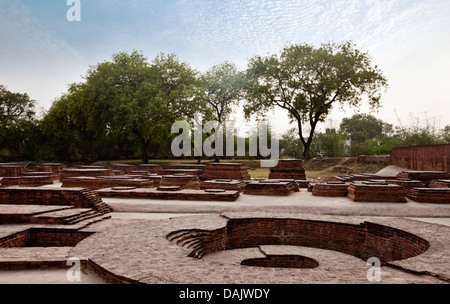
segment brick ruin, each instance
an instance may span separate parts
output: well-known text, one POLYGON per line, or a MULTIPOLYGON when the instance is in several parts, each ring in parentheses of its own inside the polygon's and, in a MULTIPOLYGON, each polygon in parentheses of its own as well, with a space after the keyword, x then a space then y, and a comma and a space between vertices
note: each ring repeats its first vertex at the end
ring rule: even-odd
POLYGON ((302 180, 306 180, 306 176, 304 166, 304 162, 301 160, 283 160, 278 160, 278 164, 274 167, 270 168, 269 179, 289 179, 302 180))
POLYGON ((294 193, 299 191, 299 187, 295 180, 263 180, 255 182, 251 182, 246 185, 244 190, 244 194, 251 195, 279 196, 288 196, 294 193))
POLYGON ((243 192, 246 186, 245 182, 241 180, 221 179, 216 179, 218 180, 214 180, 202 181, 200 183, 200 189, 204 190, 211 189, 218 189, 233 190, 243 192))
POLYGON ((202 176, 202 180, 230 179, 241 180, 249 180, 252 178, 248 172, 248 168, 244 164, 234 163, 208 163, 204 171, 202 176))
POLYGON ((166 175, 162 176, 162 178, 159 183, 160 186, 179 186, 184 189, 188 189, 199 190, 200 188, 200 184, 198 176, 196 175, 174 174, 176 175, 166 175))
POLYGON ((122 198, 145 199, 175 200, 198 201, 222 201, 233 202, 237 200, 240 194, 239 191, 226 190, 222 189, 214 189, 200 190, 184 189, 180 186, 160 186, 153 189, 146 188, 118 187, 96 190, 96 193, 102 197, 109 198, 122 198))
MULTIPOLYGON (((111 210, 96 193, 88 189, 75 188, 69 189, 31 187, 27 188, 17 187, 0 188, 0 191, 0 238, 0 248, 25 247, 72 247, 94 233, 80 230, 99 221, 111 218, 109 214, 111 210), (1 229, 3 225, 11 225, 6 234, 1 229)), ((26 265, 26 269, 55 266, 61 267, 61 261, 42 262, 38 261, 21 261, 14 263, 4 262, 0 263, 0 269, 20 269, 26 265)))
POLYGON ((392 164, 403 168, 407 168, 412 170, 429 171, 444 171, 450 173, 450 144, 446 144, 442 145, 419 146, 405 147, 397 147, 392 150, 390 161, 392 164))
MULTIPOLYGON (((390 227, 368 222, 357 225, 344 223, 313 220, 306 220, 291 218, 253 218, 237 217, 228 219, 227 224, 222 228, 215 230, 184 229, 171 232, 166 236, 169 241, 192 250, 189 256, 200 259, 206 255, 220 251, 256 247, 263 245, 285 245, 306 247, 337 251, 357 257, 365 261, 374 256, 379 258, 383 265, 389 262, 410 258, 424 253, 430 246, 428 241, 410 233, 390 227)), ((304 262, 303 257, 291 259, 284 258, 274 259, 269 256, 261 261, 246 261, 243 265, 255 264, 259 266, 266 263, 273 267, 287 267, 306 266, 306 268, 313 268, 314 264, 311 260, 304 262)))

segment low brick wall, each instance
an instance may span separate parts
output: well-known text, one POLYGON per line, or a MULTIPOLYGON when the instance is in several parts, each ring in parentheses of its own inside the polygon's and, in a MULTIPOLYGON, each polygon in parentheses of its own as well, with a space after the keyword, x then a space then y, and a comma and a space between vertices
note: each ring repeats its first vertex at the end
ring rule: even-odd
POLYGON ((75 230, 52 229, 36 228, 32 228, 0 239, 0 248, 25 247, 72 247, 79 243, 80 241, 93 234, 92 232, 82 232, 75 230))
POLYGON ((11 187, 9 188, 0 188, 0 204, 12 204, 21 205, 25 204, 36 205, 53 205, 74 206, 78 208, 91 208, 101 212, 102 213, 106 213, 110 211, 109 207, 105 204, 97 193, 88 189, 78 188, 27 188, 11 187))
POLYGON ((434 171, 443 171, 450 172, 450 144, 446 144, 444 145, 414 146, 408 147, 399 147, 392 149, 390 162, 395 165, 413 170, 434 171))

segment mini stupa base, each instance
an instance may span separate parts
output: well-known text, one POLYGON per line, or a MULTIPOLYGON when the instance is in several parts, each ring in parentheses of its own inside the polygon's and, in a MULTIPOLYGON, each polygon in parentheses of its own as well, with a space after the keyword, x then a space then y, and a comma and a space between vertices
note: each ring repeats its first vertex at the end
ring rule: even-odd
POLYGON ((64 170, 63 170, 61 174, 61 180, 63 181, 64 178, 71 177, 85 177, 90 176, 88 177, 107 176, 114 176, 114 174, 113 170, 109 169, 87 169, 73 168, 69 168, 64 170))
POLYGON ((289 159, 291 160, 279 160, 277 166, 270 168, 269 179, 289 179, 302 180, 306 180, 306 176, 304 166, 304 162, 301 160, 289 159))
POLYGON ((450 176, 449 172, 437 171, 403 171, 397 175, 397 178, 407 178, 422 181, 425 185, 425 187, 428 187, 433 180, 448 179, 450 176))
POLYGON ((450 188, 416 188, 408 190, 407 197, 416 202, 424 203, 445 204, 450 204, 450 188))
POLYGON ((200 189, 204 190, 211 189, 222 189, 229 190, 242 191, 244 190, 246 186, 246 182, 245 182, 241 180, 234 180, 220 179, 216 180, 200 181, 200 189))
POLYGON ((208 163, 202 176, 202 180, 214 180, 221 179, 244 180, 249 180, 252 178, 248 172, 248 168, 244 164, 236 163, 208 163))
POLYGON ((401 179, 390 180, 386 180, 386 183, 399 185, 406 189, 419 188, 425 187, 425 184, 421 181, 409 179, 403 179, 399 178, 401 179))
POLYGON ((173 175, 163 175, 159 183, 159 186, 179 186, 183 188, 184 189, 193 189, 195 190, 200 189, 200 184, 198 176, 194 175, 177 174, 173 175))
POLYGON ((288 196, 299 190, 298 189, 298 185, 293 181, 266 180, 262 180, 264 181, 251 182, 247 184, 244 190, 244 194, 251 195, 279 196, 288 196))
POLYGON ((406 190, 401 186, 392 184, 371 182, 354 182, 349 185, 348 190, 349 191, 348 196, 351 199, 356 202, 381 202, 402 203, 406 203, 406 190))
POLYGON ((348 188, 350 184, 350 183, 341 182, 335 181, 337 182, 332 182, 322 183, 318 183, 314 185, 311 189, 312 195, 316 196, 329 197, 344 197, 348 195, 348 188))

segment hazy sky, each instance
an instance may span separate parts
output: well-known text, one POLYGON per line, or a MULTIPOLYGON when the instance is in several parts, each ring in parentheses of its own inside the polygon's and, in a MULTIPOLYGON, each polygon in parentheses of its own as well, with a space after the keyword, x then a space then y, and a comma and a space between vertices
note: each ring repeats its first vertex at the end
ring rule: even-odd
MULTIPOLYGON (((245 69, 249 58, 255 55, 265 55, 279 52, 288 43, 310 43, 317 46, 323 43, 353 40, 360 50, 367 51, 389 80, 389 89, 382 97, 383 107, 375 115, 379 118, 398 126, 396 111, 403 125, 411 124, 411 116, 433 119, 443 127, 450 122, 450 0, 338 0, 334 1, 322 0, 130 0, 81 0, 81 22, 69 22, 67 18, 68 5, 66 0, 0 0, 0 83, 6 86, 10 91, 28 93, 44 109, 48 109, 53 101, 66 91, 68 84, 81 81, 89 66, 111 58, 111 54, 123 51, 141 50, 150 61, 160 52, 177 54, 181 60, 189 63, 193 68, 204 71, 213 65, 226 60, 234 62, 240 69, 245 69)), ((356 111, 336 108, 330 118, 322 127, 338 126, 342 118, 351 116, 356 111)), ((283 130, 286 126, 285 114, 276 113, 276 121, 283 130)), ((357 111, 369 113, 368 109, 364 106, 357 111)))

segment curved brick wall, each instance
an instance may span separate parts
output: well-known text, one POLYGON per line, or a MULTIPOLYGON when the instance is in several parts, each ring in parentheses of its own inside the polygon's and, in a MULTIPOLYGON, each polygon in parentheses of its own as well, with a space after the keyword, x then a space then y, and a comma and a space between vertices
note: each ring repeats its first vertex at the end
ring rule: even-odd
POLYGON ((408 232, 385 226, 366 222, 361 225, 293 219, 247 218, 243 219, 233 219, 229 220, 226 227, 212 231, 190 230, 181 230, 170 233, 167 237, 170 241, 174 241, 180 246, 193 249, 191 257, 200 258, 207 254, 223 250, 256 247, 263 245, 290 245, 332 250, 348 254, 366 260, 372 257, 378 257, 383 263, 410 258, 421 254, 429 248, 429 243, 425 240, 408 232))

